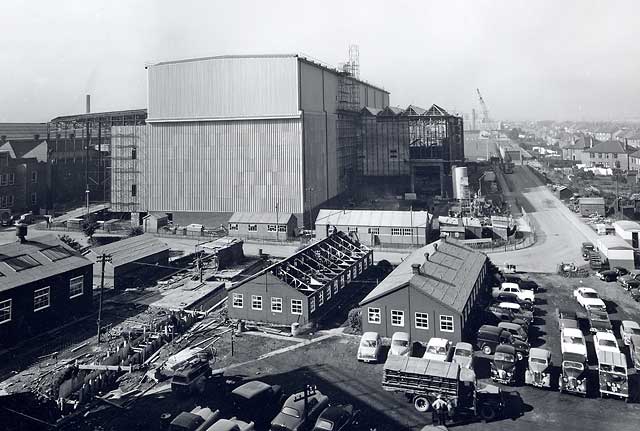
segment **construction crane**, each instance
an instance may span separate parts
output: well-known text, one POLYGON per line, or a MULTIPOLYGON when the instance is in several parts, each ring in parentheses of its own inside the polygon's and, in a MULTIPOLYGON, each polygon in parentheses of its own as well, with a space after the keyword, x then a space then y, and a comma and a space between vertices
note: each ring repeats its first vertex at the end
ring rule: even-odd
POLYGON ((490 124, 491 122, 488 109, 486 104, 478 88, 476 90, 479 98, 479 102, 481 107, 483 116, 482 118, 482 122, 486 125, 490 124))

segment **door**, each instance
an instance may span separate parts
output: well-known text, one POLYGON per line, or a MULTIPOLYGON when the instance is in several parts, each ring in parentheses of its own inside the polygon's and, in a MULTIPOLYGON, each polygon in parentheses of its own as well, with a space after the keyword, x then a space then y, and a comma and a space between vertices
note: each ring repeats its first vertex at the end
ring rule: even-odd
POLYGON ((638 232, 632 232, 632 247, 635 249, 639 248, 638 247, 638 232))

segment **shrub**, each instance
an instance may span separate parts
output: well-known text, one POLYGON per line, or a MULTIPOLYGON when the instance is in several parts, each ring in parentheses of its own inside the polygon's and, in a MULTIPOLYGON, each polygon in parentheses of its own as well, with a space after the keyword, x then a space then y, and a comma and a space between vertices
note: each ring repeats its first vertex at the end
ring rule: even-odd
POLYGON ((348 314, 348 319, 347 321, 350 332, 356 333, 360 333, 362 330, 362 314, 360 308, 355 308, 350 310, 348 314))

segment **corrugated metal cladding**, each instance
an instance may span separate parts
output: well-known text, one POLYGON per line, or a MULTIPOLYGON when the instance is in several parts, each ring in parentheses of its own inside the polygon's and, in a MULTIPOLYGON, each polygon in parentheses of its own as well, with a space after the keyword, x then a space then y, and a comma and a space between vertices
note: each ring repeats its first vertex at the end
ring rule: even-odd
POLYGON ((277 203, 281 212, 302 213, 302 157, 301 144, 302 124, 300 119, 274 120, 223 121, 217 122, 160 123, 151 125, 148 152, 145 156, 145 174, 147 178, 147 198, 150 211, 221 212, 273 212, 277 203))
POLYGON ((111 210, 121 212, 135 212, 140 210, 140 204, 144 208, 145 185, 143 181, 145 176, 141 174, 143 167, 141 161, 147 146, 148 125, 140 126, 112 126, 111 131, 111 210), (132 194, 132 185, 136 185, 136 195, 132 194))
POLYGON ((293 56, 273 57, 223 57, 153 65, 148 67, 148 92, 149 98, 148 121, 160 119, 189 119, 286 116, 298 114, 298 81, 297 58, 293 56))

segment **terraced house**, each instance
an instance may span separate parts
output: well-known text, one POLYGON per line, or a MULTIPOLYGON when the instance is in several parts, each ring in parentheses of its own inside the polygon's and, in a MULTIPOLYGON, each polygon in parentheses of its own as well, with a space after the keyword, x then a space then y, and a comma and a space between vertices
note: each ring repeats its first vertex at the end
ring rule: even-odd
POLYGON ((608 141, 602 142, 590 148, 585 148, 582 153, 582 163, 590 167, 618 168, 624 170, 628 170, 630 162, 630 153, 624 144, 617 141, 610 140, 608 141))

